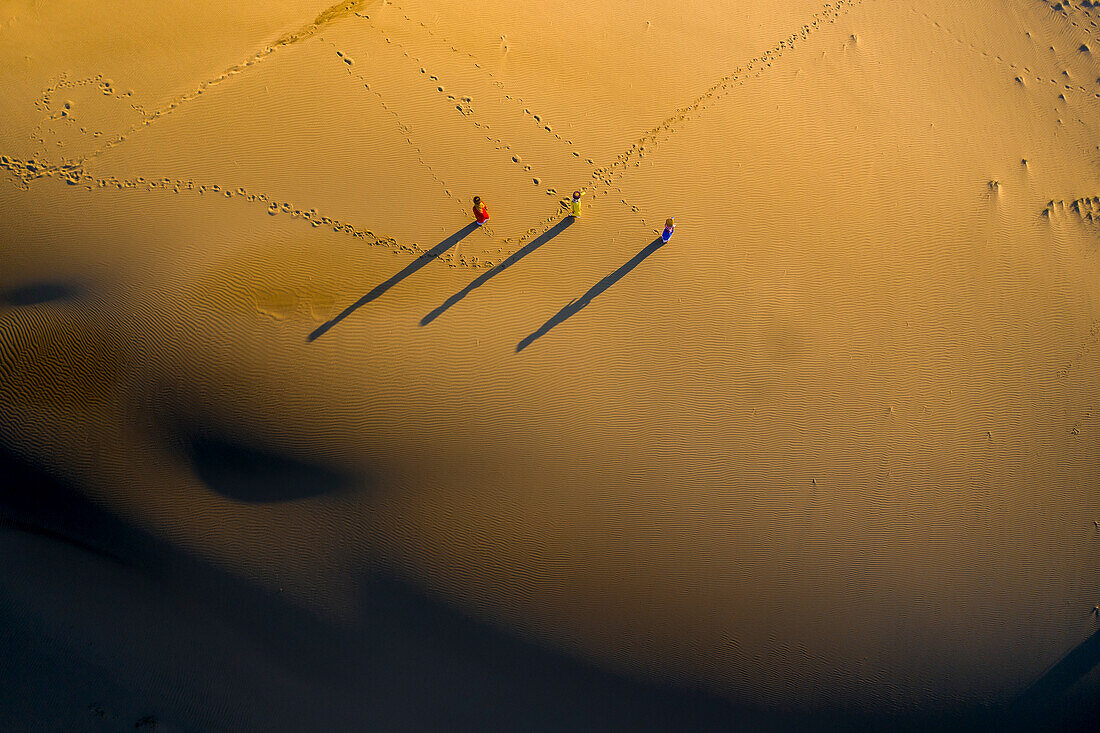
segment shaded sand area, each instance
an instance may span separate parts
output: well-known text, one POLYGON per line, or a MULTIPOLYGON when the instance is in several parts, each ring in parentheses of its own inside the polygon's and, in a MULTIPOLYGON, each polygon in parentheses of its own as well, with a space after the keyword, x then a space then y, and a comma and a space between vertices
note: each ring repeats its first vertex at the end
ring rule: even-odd
POLYGON ((0 729, 109 730, 156 724, 171 730, 750 730, 1088 727, 1100 709, 1100 293, 1100 7, 1074 0, 691 2, 508 3, 353 2, 193 3, 165 8, 124 0, 67 6, 7 0, 0 12, 0 472, 0 660, 0 729), (473 194, 489 204, 488 226, 469 224, 473 194), (563 197, 584 189, 582 217, 566 219, 563 197), (677 233, 664 245, 657 233, 671 214, 677 233))

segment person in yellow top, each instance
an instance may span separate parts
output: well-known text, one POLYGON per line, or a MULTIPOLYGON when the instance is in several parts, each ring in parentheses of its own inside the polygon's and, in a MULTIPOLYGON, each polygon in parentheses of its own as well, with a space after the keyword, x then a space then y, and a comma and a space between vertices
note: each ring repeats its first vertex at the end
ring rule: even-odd
POLYGON ((574 218, 579 218, 581 214, 581 206, 580 199, 584 194, 583 192, 578 190, 573 192, 570 207, 570 215, 574 218))

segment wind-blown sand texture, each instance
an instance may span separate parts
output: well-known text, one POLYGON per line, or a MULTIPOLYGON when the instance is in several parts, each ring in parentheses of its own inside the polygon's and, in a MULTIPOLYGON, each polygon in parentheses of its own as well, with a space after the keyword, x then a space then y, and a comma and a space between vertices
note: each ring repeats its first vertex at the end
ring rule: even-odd
POLYGON ((1100 290, 1100 2, 859 0, 466 3, 389 0, 153 3, 0 1, 0 457, 0 729, 97 730, 160 726, 172 730, 697 730, 1081 727, 1100 717, 1100 290), (489 204, 488 226, 470 224, 473 194, 489 204), (566 218, 565 197, 584 189, 582 217, 566 218), (677 233, 663 245, 658 231, 673 214, 677 233))

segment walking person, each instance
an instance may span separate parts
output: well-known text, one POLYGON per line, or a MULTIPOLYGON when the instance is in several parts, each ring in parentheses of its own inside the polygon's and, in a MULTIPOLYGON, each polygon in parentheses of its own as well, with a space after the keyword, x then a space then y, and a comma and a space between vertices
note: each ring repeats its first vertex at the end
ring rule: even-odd
POLYGON ((489 218, 489 214, 486 206, 481 200, 480 196, 474 196, 473 201, 473 211, 477 225, 480 226, 484 225, 489 218))
POLYGON ((674 217, 670 217, 665 221, 665 226, 661 234, 662 243, 667 243, 670 239, 674 232, 675 222, 674 217))
POLYGON ((573 192, 570 207, 570 215, 575 219, 581 217, 581 205, 580 200, 584 193, 584 192, 578 190, 573 192))

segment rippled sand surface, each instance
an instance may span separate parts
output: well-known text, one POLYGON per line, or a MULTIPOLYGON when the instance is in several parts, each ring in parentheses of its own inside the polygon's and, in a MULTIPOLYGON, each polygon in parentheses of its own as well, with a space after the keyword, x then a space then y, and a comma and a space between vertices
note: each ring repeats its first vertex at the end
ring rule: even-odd
POLYGON ((868 0, 427 3, 419 0, 155 4, 125 0, 55 5, 9 0, 0 3, 0 465, 0 566, 0 728, 96 730, 159 726, 171 730, 654 730, 1087 726, 1100 712, 1100 295, 1100 6, 1092 2, 868 0), (490 207, 487 227, 469 223, 474 194, 490 207), (582 216, 565 217, 571 191, 584 190, 582 216), (670 215, 677 231, 666 245, 658 233, 670 215))

